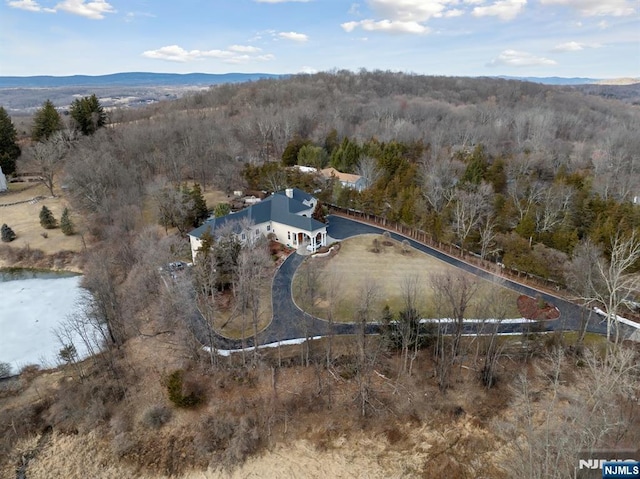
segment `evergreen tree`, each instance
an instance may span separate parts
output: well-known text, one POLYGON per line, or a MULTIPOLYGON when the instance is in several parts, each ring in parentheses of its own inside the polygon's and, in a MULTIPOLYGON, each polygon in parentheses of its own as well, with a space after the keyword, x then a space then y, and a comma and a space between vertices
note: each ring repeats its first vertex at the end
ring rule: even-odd
POLYGON ((191 189, 189 190, 188 197, 192 202, 192 206, 193 226, 196 227, 200 225, 208 218, 209 214, 207 206, 206 201, 203 196, 200 185, 195 183, 191 189))
POLYGON ((1 228, 0 229, 1 240, 4 242, 9 242, 13 241, 16 237, 16 235, 12 229, 6 224, 3 224, 1 228))
POLYGON ((88 97, 84 97, 73 101, 70 110, 70 114, 74 122, 76 129, 80 131, 83 135, 92 135, 98 129, 106 124, 106 114, 95 94, 88 97))
POLYGON ((43 228, 48 229, 52 229, 57 226, 57 222, 51 211, 44 205, 43 205, 39 215, 40 223, 43 228))
POLYGON ((215 244, 215 240, 212 233, 210 229, 205 230, 200 237, 201 245, 197 254, 198 261, 207 261, 212 251, 215 244))
POLYGON ((214 216, 217 218, 225 216, 231 213, 231 206, 227 203, 220 203, 215 206, 214 211, 214 216))
POLYGON ((4 108, 0 106, 0 167, 5 175, 9 175, 14 173, 16 169, 15 161, 21 154, 20 148, 16 142, 17 133, 11 119, 4 108))
POLYGON ((68 208, 64 208, 60 221, 60 227, 63 234, 69 236, 75 233, 73 224, 70 218, 69 212, 68 208))
POLYGON ((49 139, 54 133, 62 130, 63 126, 61 117, 53 104, 50 100, 47 100, 40 109, 36 111, 34 117, 31 136, 33 141, 43 141, 49 139))
POLYGON ((483 145, 479 144, 470 155, 462 158, 467 164, 466 169, 462 177, 462 181, 478 185, 485 178, 489 165, 485 150, 483 145))
POLYGON ((310 140, 302 139, 299 135, 295 135, 288 143, 283 152, 282 157, 282 162, 283 166, 293 166, 297 164, 299 151, 303 147, 311 144, 310 140))

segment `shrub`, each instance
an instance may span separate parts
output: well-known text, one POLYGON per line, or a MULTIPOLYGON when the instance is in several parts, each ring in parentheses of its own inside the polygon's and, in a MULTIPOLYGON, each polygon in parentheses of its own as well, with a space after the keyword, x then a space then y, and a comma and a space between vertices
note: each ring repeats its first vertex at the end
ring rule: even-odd
POLYGON ((61 230, 64 235, 69 236, 75 234, 74 226, 70 218, 68 208, 64 208, 60 221, 60 226, 61 230))
POLYGON ((4 378, 10 376, 11 376, 12 368, 10 364, 4 362, 0 362, 0 378, 4 378))
POLYGON ((172 411, 168 407, 160 405, 154 405, 147 409, 144 414, 142 419, 142 423, 146 426, 154 429, 158 429, 168 422, 172 416, 172 411))
POLYGON ((229 442, 229 446, 226 450, 226 462, 231 466, 242 464, 249 456, 255 453, 259 449, 261 442, 261 437, 255 419, 251 417, 241 417, 238 428, 229 442))
POLYGON ((40 223, 43 228, 48 229, 52 229, 57 227, 57 222, 51 211, 44 205, 43 205, 41 210, 39 214, 40 223))
POLYGON ((7 224, 3 224, 0 231, 1 236, 1 240, 4 242, 9 242, 13 241, 16 237, 16 235, 14 232, 7 224))
POLYGON ((230 441, 236 432, 237 426, 237 420, 232 417, 226 417, 219 415, 205 417, 201 422, 194 439, 194 446, 205 456, 210 456, 213 452, 226 450, 230 441))
POLYGON ((194 407, 202 403, 204 396, 201 390, 193 383, 186 383, 184 380, 184 372, 181 370, 177 370, 170 374, 166 382, 166 386, 169 398, 170 401, 176 406, 182 408, 187 408, 194 407))

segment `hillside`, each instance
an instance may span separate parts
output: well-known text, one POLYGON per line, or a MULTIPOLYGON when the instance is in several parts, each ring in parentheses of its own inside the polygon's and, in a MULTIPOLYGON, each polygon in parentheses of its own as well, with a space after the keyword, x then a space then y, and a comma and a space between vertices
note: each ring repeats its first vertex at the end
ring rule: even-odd
MULTIPOLYGON (((64 76, 32 76, 26 77, 0 76, 0 104, 14 115, 30 115, 48 98, 61 110, 65 110, 77 95, 97 94, 105 106, 111 108, 137 108, 161 101, 175 100, 190 92, 205 90, 213 86, 222 84, 252 82, 269 79, 286 78, 291 75, 281 75, 262 73, 241 73, 211 74, 201 73, 177 74, 142 72, 125 72, 116 74, 93 76, 84 75, 64 76)), ((637 101, 636 87, 632 87, 632 94, 627 86, 633 84, 633 79, 609 80, 601 80, 589 78, 535 77, 512 77, 505 76, 497 78, 561 87, 566 86, 573 86, 588 93, 633 102, 637 101), (595 85, 607 85, 607 88, 599 88, 595 85)))
MULTIPOLYGON (((88 136, 70 136, 53 171, 60 204, 69 205, 82 240, 83 285, 92 293, 66 327, 89 331, 84 340, 99 353, 82 363, 65 353, 66 366, 45 373, 27 366, 20 377, 0 382, 0 476, 44 477, 270 477, 532 477, 558 478, 572 476, 580 450, 591 448, 631 447, 640 443, 638 347, 586 332, 595 317, 572 305, 574 332, 544 332, 548 323, 534 323, 510 336, 463 334, 462 318, 510 318, 508 306, 500 296, 480 296, 475 282, 425 265, 420 277, 372 269, 356 259, 344 266, 361 272, 341 281, 338 268, 324 270, 325 288, 318 288, 320 270, 307 266, 298 287, 308 305, 327 313, 327 337, 294 345, 221 354, 217 325, 223 311, 257 327, 264 287, 271 287, 278 257, 265 240, 241 243, 231 228, 189 268, 167 269, 167 264, 191 259, 187 233, 212 211, 229 211, 236 189, 255 195, 294 186, 313 193, 323 202, 381 217, 393 227, 423 230, 432 244, 500 274, 507 268, 549 294, 590 299, 604 307, 611 263, 623 279, 615 298, 633 298, 608 312, 626 316, 640 296, 633 280, 640 269, 640 208, 631 202, 640 183, 640 110, 621 101, 582 93, 574 88, 503 79, 426 76, 386 72, 336 72, 209 86, 139 108, 111 108, 109 125, 88 136), (367 178, 367 188, 360 192, 297 169, 293 165, 328 167, 367 178), (347 301, 354 334, 340 336, 330 309, 347 301), (455 318, 450 336, 441 325, 420 325, 421 309, 440 318, 455 318), (391 302, 375 283, 382 276, 401 288, 391 302), (380 323, 380 335, 365 334, 373 321, 380 323)), ((26 116, 18 133, 23 155, 16 160, 17 172, 32 172, 37 165, 26 116)), ((5 260, 45 255, 24 242, 18 247, 8 243, 0 251, 5 260)), ((378 238, 359 258, 382 255, 378 238)), ((305 314, 298 313, 295 332, 309 333, 305 314)), ((397 256, 409 260, 410 252, 399 246, 397 256)), ((13 221, 26 228, 28 223, 17 213, 13 221)), ((276 286, 274 298, 287 289, 276 286)))

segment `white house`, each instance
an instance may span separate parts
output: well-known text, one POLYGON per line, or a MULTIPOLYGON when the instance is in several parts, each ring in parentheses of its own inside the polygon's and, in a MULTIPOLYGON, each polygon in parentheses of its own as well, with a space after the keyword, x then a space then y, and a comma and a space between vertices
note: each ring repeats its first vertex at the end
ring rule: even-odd
POLYGON ((210 219, 198 228, 188 233, 194 262, 202 243, 200 238, 207 230, 215 237, 217 232, 230 227, 238 239, 243 243, 254 240, 262 236, 274 235, 275 240, 288 246, 296 248, 309 243, 314 249, 318 246, 326 246, 327 242, 326 224, 313 219, 312 215, 318 201, 312 196, 296 188, 290 188, 283 191, 276 192, 269 197, 240 211, 222 217, 210 219))
POLYGON ((357 190, 358 191, 363 191, 366 187, 366 183, 365 179, 361 176, 353 174, 343 173, 331 167, 320 170, 320 172, 324 177, 328 179, 335 178, 345 187, 357 190))

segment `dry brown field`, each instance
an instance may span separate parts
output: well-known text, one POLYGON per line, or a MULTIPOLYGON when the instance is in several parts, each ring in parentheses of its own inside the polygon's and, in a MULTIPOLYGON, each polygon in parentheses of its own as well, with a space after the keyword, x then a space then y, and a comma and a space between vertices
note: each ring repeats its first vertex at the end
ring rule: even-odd
MULTIPOLYGON (((308 258, 295 275, 293 289, 294 299, 299 306, 310 311, 318 317, 325 318, 328 307, 328 283, 337 281, 339 285, 334 307, 335 320, 339 322, 350 322, 354 320, 356 310, 364 285, 369 282, 375 285, 377 296, 373 310, 378 315, 386 305, 395 313, 403 309, 403 286, 408 278, 416 277, 418 281, 418 309, 424 318, 434 318, 440 316, 430 284, 430 278, 434 275, 453 273, 458 274, 460 270, 410 247, 406 248, 399 242, 379 235, 362 235, 342 242, 339 252, 330 258, 308 258), (318 297, 314 305, 306 305, 301 290, 307 268, 319 268, 319 280, 318 297), (373 252, 373 241, 378 240, 379 252, 373 252)), ((520 317, 516 304, 517 294, 509 290, 478 278, 479 287, 466 316, 479 319, 491 317, 491 309, 487 303, 501 302, 508 318, 520 317)))

